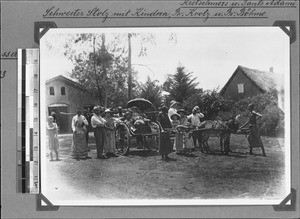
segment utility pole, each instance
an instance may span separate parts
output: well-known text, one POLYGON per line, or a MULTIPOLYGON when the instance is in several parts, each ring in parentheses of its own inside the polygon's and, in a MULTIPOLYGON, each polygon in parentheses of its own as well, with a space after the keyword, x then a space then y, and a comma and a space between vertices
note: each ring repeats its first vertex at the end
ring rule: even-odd
POLYGON ((131 37, 132 37, 131 33, 128 33, 128 100, 131 100, 132 98, 132 77, 131 60, 131 37))
MULTIPOLYGON (((106 85, 107 73, 107 67, 108 67, 107 63, 103 62, 102 64, 103 76, 104 84, 103 82, 104 87, 106 85)), ((106 34, 102 33, 101 38, 102 38, 101 53, 103 56, 104 58, 106 53, 105 42, 105 35, 106 34)), ((104 106, 107 107, 107 87, 103 89, 102 88, 104 95, 104 106)))
POLYGON ((93 34, 93 63, 95 78, 96 83, 97 87, 97 89, 99 96, 99 103, 102 104, 102 99, 101 95, 102 95, 101 89, 98 78, 97 74, 96 59, 95 43, 95 34, 93 34))

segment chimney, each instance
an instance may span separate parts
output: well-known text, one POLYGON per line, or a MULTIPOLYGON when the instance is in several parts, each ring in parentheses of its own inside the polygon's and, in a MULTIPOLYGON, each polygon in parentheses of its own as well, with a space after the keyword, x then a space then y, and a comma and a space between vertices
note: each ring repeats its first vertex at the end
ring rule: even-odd
POLYGON ((269 70, 269 71, 273 73, 274 72, 274 68, 271 66, 269 70))

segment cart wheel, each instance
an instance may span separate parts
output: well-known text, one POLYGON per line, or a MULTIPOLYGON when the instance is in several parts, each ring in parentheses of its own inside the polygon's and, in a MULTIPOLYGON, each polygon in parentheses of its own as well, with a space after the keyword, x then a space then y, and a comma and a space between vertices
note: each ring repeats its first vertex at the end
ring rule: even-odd
POLYGON ((155 123, 156 122, 152 122, 150 123, 151 131, 152 135, 147 137, 146 142, 148 149, 152 151, 158 151, 159 147, 159 140, 160 132, 160 128, 159 124, 155 123))
POLYGON ((152 151, 158 151, 159 145, 159 135, 154 135, 146 137, 145 141, 146 139, 146 142, 147 148, 152 151))
POLYGON ((127 129, 126 125, 119 125, 116 129, 116 148, 119 154, 124 155, 128 155, 130 146, 131 138, 128 128, 127 129))

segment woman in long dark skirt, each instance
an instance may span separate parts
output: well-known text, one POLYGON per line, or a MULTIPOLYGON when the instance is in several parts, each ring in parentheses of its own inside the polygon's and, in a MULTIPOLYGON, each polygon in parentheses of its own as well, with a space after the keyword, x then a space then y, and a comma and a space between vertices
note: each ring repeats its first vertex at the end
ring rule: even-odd
POLYGON ((249 154, 253 155, 253 148, 261 148, 263 156, 266 156, 265 150, 260 135, 257 125, 257 122, 258 118, 262 117, 262 115, 254 111, 255 106, 253 105, 255 104, 251 104, 248 106, 249 114, 249 118, 247 122, 239 128, 241 129, 248 125, 249 125, 249 133, 247 137, 250 149, 249 154))
POLYGON ((162 131, 160 137, 159 153, 162 157, 162 159, 169 159, 168 154, 172 152, 172 148, 170 136, 168 130, 171 130, 172 127, 171 124, 168 114, 168 108, 165 106, 163 106, 161 111, 158 116, 158 120, 161 125, 163 130, 162 131))

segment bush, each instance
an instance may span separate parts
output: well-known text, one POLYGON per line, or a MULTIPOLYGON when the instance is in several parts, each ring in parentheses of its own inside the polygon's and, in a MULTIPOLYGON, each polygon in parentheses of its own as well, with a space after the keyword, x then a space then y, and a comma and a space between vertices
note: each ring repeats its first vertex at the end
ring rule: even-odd
POLYGON ((187 110, 191 112, 194 106, 196 106, 196 105, 200 107, 200 111, 205 115, 204 119, 207 120, 216 120, 220 112, 227 112, 232 109, 233 102, 234 101, 225 99, 221 96, 219 94, 216 90, 204 90, 206 91, 199 90, 198 92, 190 97, 185 101, 184 101, 183 105, 187 110))
POLYGON ((282 133, 284 129, 284 114, 278 106, 273 104, 271 104, 267 106, 263 112, 263 116, 261 120, 259 121, 260 129, 261 134, 264 135, 275 136, 282 133))
POLYGON ((260 129, 260 134, 268 136, 276 136, 284 134, 284 113, 278 106, 277 90, 273 90, 270 92, 252 97, 246 98, 236 102, 231 100, 225 99, 215 90, 198 90, 198 92, 191 96, 186 100, 182 103, 181 107, 185 108, 189 113, 191 112, 193 107, 197 105, 199 106, 201 111, 204 115, 204 120, 227 120, 231 118, 235 118, 237 115, 241 115, 239 121, 240 125, 244 124, 248 119, 249 115, 248 108, 249 104, 253 103, 255 106, 255 111, 263 115, 257 122, 260 129))
POLYGON ((245 123, 248 119, 249 114, 247 109, 249 104, 253 103, 255 106, 255 111, 259 112, 263 117, 257 121, 260 131, 261 135, 272 136, 276 136, 284 134, 284 113, 278 106, 277 95, 277 91, 272 91, 267 93, 248 98, 243 99, 239 101, 232 105, 232 109, 230 110, 231 114, 235 114, 236 115, 240 114, 241 116, 239 122, 241 124, 245 123))

